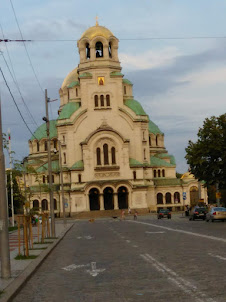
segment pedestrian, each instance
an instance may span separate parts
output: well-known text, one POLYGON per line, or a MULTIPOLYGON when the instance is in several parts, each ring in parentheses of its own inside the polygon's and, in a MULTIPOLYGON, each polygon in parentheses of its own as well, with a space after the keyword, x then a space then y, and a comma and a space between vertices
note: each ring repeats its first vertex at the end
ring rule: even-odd
POLYGON ((125 218, 125 210, 122 210, 121 213, 121 220, 124 220, 125 218))
POLYGON ((128 210, 128 214, 131 214, 131 210, 129 206, 128 210))
POLYGON ((135 209, 134 218, 134 220, 137 220, 138 213, 135 209))

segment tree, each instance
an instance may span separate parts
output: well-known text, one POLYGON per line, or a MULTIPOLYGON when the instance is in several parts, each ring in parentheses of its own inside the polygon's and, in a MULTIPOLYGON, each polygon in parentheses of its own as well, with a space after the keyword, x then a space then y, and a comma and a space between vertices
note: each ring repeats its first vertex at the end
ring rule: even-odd
POLYGON ((193 173, 198 180, 204 180, 207 187, 214 184, 219 183, 219 188, 224 189, 226 182, 226 113, 217 117, 213 116, 210 118, 206 118, 203 124, 203 127, 199 129, 197 136, 199 137, 196 143, 189 141, 188 145, 189 146, 185 149, 187 153, 185 157, 190 167, 191 173, 193 173))

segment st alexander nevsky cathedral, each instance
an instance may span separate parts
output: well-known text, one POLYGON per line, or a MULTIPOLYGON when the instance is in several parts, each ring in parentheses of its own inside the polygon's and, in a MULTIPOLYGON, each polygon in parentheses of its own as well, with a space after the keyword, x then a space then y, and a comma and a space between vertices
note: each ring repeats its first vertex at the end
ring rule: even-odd
MULTIPOLYGON (((145 112, 141 105, 133 96, 133 83, 124 77, 118 56, 119 41, 110 30, 96 23, 96 25, 86 30, 77 43, 80 60, 78 66, 71 71, 65 78, 59 91, 60 99, 60 105, 57 119, 50 121, 50 130, 54 199, 54 211, 57 216, 62 216, 62 195, 60 178, 59 155, 59 141, 61 145, 64 197, 67 216, 72 216, 79 212, 129 209, 156 211, 160 208, 168 208, 172 210, 183 210, 185 205, 196 202, 201 198, 207 203, 207 194, 205 188, 188 172, 180 178, 176 178, 176 163, 173 155, 168 154, 164 144, 164 134, 145 112)), ((45 188, 48 184, 48 165, 46 124, 44 123, 34 133, 29 142, 28 164, 34 171, 26 174, 26 180, 31 192, 30 207, 39 208, 43 211, 49 211, 50 207, 49 194, 45 188)))

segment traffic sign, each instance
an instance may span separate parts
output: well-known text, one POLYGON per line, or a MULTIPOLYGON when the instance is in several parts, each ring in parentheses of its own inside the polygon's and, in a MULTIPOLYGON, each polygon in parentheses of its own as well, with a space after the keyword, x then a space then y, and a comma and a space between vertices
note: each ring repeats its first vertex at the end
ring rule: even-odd
POLYGON ((183 200, 186 200, 186 192, 183 192, 183 200))

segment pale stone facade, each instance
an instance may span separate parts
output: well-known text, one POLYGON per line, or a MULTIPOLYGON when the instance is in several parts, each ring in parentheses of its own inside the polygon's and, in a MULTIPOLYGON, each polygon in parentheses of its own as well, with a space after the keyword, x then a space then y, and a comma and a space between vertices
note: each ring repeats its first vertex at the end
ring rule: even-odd
MULTIPOLYGON (((50 130, 52 149, 58 150, 58 139, 62 144, 63 176, 67 213, 71 215, 77 212, 95 210, 121 209, 130 207, 131 209, 148 208, 154 211, 161 207, 168 207, 174 209, 182 209, 184 205, 190 203, 190 189, 198 191, 198 181, 185 175, 182 179, 176 178, 176 164, 173 156, 169 155, 164 145, 164 135, 144 111, 141 105, 133 97, 133 84, 128 80, 123 78, 118 57, 118 40, 109 30, 101 26, 97 25, 88 29, 77 43, 80 56, 80 63, 65 79, 59 91, 60 97, 59 115, 57 121, 52 121, 50 130), (186 200, 183 200, 183 192, 186 192, 186 200)), ((45 123, 38 128, 29 142, 30 152, 28 159, 28 164, 36 169, 37 174, 33 173, 27 174, 27 182, 34 192, 31 199, 31 206, 49 209, 49 200, 48 193, 43 190, 41 183, 47 183, 47 148, 45 123)), ((58 154, 52 153, 52 164, 55 190, 54 195, 56 213, 62 213, 62 198, 61 198, 58 154)), ((207 202, 206 190, 201 186, 198 196, 207 202)))

